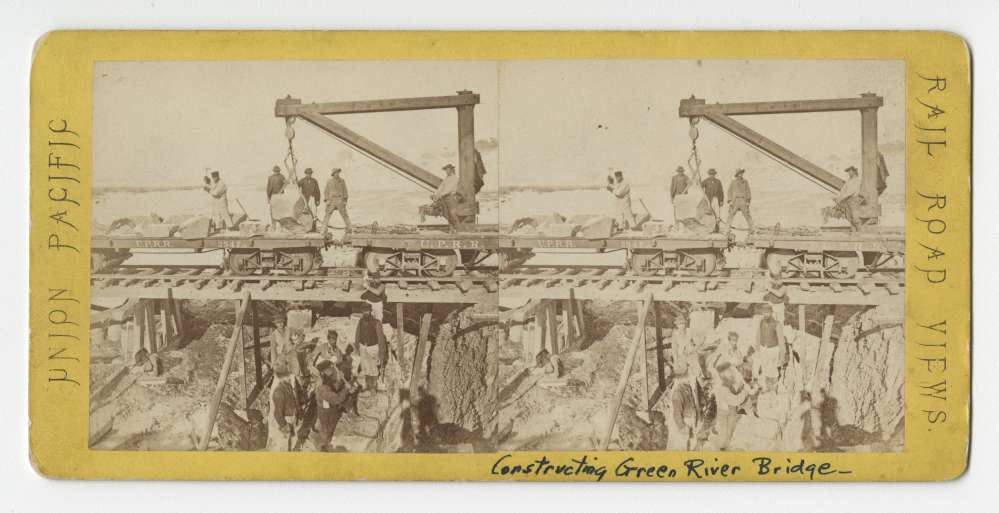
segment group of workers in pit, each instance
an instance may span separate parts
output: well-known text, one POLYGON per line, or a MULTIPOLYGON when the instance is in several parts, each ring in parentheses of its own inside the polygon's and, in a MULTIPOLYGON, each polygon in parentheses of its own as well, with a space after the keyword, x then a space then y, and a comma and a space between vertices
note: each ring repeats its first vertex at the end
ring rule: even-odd
MULTIPOLYGON (((371 275, 365 284, 361 315, 357 321, 352 340, 342 340, 339 331, 327 329, 325 340, 306 340, 305 330, 290 330, 281 318, 276 319, 271 333, 269 360, 273 377, 269 397, 267 449, 271 451, 329 451, 346 450, 336 443, 336 429, 343 415, 359 416, 358 399, 386 389, 385 372, 391 353, 382 325, 386 289, 376 275, 371 275)), ((418 391, 418 408, 410 407, 409 390, 400 390, 399 403, 392 413, 399 421, 391 425, 395 431, 384 436, 391 450, 411 451, 419 447, 436 420, 435 400, 421 387, 418 391)))
MULTIPOLYGON (((308 209, 313 219, 318 219, 321 200, 325 197, 325 215, 318 231, 325 236, 328 234, 329 220, 334 212, 338 212, 344 223, 344 239, 348 238, 352 227, 347 205, 349 196, 346 181, 341 177, 342 169, 334 166, 330 172, 330 176, 321 194, 319 183, 313 176, 313 168, 306 168, 303 177, 296 184, 304 201, 304 208, 308 209)), ((212 222, 216 231, 235 230, 236 226, 229 207, 227 186, 220 176, 219 170, 211 171, 211 177, 205 176, 203 190, 210 195, 212 207, 212 222)), ((441 168, 445 173, 445 177, 431 196, 432 204, 451 222, 451 212, 457 202, 458 177, 452 164, 447 164, 441 168)), ((288 181, 279 166, 275 165, 267 181, 266 193, 269 206, 274 196, 284 194, 288 181)), ((278 220, 272 218, 272 228, 277 229, 279 225, 278 220)), ((309 227, 309 232, 316 232, 315 225, 309 227)))
POLYGON ((821 390, 820 397, 812 398, 804 383, 800 365, 801 357, 786 336, 784 323, 786 292, 780 285, 767 292, 767 303, 762 304, 756 338, 752 344, 741 344, 737 332, 729 331, 724 338, 712 341, 703 333, 692 335, 686 319, 681 316, 675 320, 671 350, 665 357, 672 372, 672 381, 667 403, 668 449, 673 450, 722 450, 755 448, 733 444, 733 436, 739 423, 750 416, 770 427, 777 435, 770 450, 793 451, 810 450, 830 444, 837 424, 836 401, 821 390))
MULTIPOLYGON (((752 195, 749 183, 744 177, 745 169, 736 170, 728 188, 729 209, 726 224, 726 235, 731 235, 733 219, 737 213, 741 213, 748 226, 749 233, 754 233, 755 227, 750 211, 752 195)), ((630 184, 624 179, 623 172, 618 170, 608 177, 606 189, 615 197, 616 204, 615 221, 618 228, 623 231, 630 229, 635 230, 639 228, 632 205, 630 184)), ((842 216, 850 222, 852 229, 857 230, 861 223, 856 211, 864 201, 860 193, 860 180, 857 167, 851 166, 845 169, 848 179, 834 198, 835 205, 842 216)), ((701 182, 702 189, 713 213, 720 219, 721 208, 725 202, 725 193, 722 183, 717 177, 717 171, 713 168, 708 170, 708 177, 701 182)), ((683 166, 678 166, 671 180, 670 187, 670 199, 673 203, 678 196, 687 194, 692 180, 686 173, 683 166)), ((718 231, 717 223, 714 231, 718 231)))

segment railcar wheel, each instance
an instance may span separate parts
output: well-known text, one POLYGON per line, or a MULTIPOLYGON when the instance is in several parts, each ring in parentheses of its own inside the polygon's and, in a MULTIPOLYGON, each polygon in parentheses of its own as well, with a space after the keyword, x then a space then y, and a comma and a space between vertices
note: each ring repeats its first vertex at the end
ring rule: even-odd
POLYGON ((438 278, 442 278, 452 276, 457 266, 457 256, 452 252, 443 251, 441 252, 427 252, 430 258, 436 261, 436 265, 431 265, 424 268, 423 272, 428 276, 438 278))
POLYGON ((778 251, 774 250, 767 253, 765 257, 766 268, 771 278, 779 278, 790 277, 791 273, 785 270, 788 260, 794 255, 785 251, 778 251))
POLYGON ((233 274, 242 276, 252 274, 259 266, 259 256, 257 251, 245 251, 229 250, 226 261, 229 272, 233 274))
POLYGON ((717 270, 717 254, 712 250, 708 250, 706 251, 689 252, 690 255, 698 261, 697 270, 691 272, 694 276, 705 277, 710 276, 717 270))
POLYGON ((292 260, 293 264, 289 270, 288 268, 289 273, 295 275, 305 275, 311 272, 316 266, 317 261, 316 254, 311 251, 299 251, 288 255, 292 260))
POLYGON ((655 265, 655 259, 659 252, 639 251, 631 251, 629 258, 629 266, 632 272, 638 275, 647 277, 656 275, 659 271, 661 266, 655 265))
POLYGON ((383 266, 384 268, 383 262, 390 254, 382 251, 369 250, 364 253, 364 267, 368 273, 381 273, 384 271, 383 266))
POLYGON ((860 259, 856 252, 827 252, 824 256, 824 263, 825 273, 828 277, 836 279, 846 279, 853 278, 859 269, 860 259))

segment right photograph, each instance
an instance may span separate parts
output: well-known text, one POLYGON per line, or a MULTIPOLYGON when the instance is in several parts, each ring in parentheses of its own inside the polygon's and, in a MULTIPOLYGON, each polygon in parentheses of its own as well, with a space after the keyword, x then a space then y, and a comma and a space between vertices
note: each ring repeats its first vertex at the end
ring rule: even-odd
POLYGON ((905 66, 903 61, 654 60, 582 61, 505 61, 500 63, 498 124, 500 289, 496 447, 502 451, 579 450, 857 452, 898 452, 904 449, 904 327, 905 66))

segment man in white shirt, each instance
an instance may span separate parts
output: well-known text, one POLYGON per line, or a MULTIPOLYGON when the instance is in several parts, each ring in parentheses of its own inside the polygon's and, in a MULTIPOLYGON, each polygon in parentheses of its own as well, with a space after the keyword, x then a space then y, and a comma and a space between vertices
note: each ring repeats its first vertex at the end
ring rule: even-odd
POLYGON ((630 191, 630 184, 624 180, 622 171, 614 171, 614 183, 609 183, 607 189, 615 196, 615 216, 619 229, 624 230, 636 227, 637 223, 633 212, 630 191))
POLYGON ((840 190, 835 196, 835 201, 854 230, 859 229, 860 223, 860 219, 857 213, 857 209, 865 202, 860 193, 860 189, 861 183, 858 171, 854 166, 850 166, 845 171, 849 177, 840 190))
POLYGON ((211 182, 207 181, 203 188, 210 195, 212 203, 212 218, 217 230, 232 229, 233 223, 228 203, 227 194, 227 186, 220 178, 219 171, 211 171, 211 182))

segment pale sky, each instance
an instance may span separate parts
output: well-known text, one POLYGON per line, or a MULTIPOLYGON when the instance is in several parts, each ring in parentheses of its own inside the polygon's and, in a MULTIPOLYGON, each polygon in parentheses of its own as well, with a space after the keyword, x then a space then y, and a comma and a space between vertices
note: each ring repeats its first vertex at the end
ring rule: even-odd
MULTIPOLYGON (((886 105, 879 110, 879 143, 900 150, 904 139, 904 61, 716 61, 582 60, 578 61, 508 61, 500 64, 500 138, 501 186, 518 185, 600 184, 610 168, 622 169, 633 183, 663 182, 672 176, 677 165, 685 165, 691 150, 688 120, 678 117, 679 100, 694 95, 710 103, 845 98, 872 91, 884 97, 886 105)), ((848 164, 859 165, 860 137, 860 113, 840 113, 740 116, 736 119, 838 175, 848 164)), ((716 167, 723 181, 730 179, 736 167, 745 167, 750 180, 778 181, 790 187, 816 187, 708 122, 700 122, 698 146, 703 168, 716 167)), ((902 151, 885 151, 895 191, 902 193, 904 158, 902 151)))
MULTIPOLYGON (((475 107, 476 140, 496 138, 497 70, 495 62, 411 61, 279 61, 267 62, 222 61, 156 62, 99 62, 94 66, 94 181, 97 186, 159 186, 200 185, 204 167, 216 168, 230 184, 264 184, 273 165, 283 162, 287 148, 284 119, 273 116, 275 101, 290 94, 306 103, 456 94, 458 90, 469 89, 481 95, 481 103, 475 107)), ((457 145, 457 117, 455 109, 334 116, 335 120, 440 176, 440 166, 455 161, 457 145)), ((299 159, 299 172, 312 166, 323 184, 333 163, 344 169, 343 175, 352 189, 418 188, 300 119, 296 124, 295 152, 299 159)), ((495 152, 484 152, 488 182, 495 189, 495 152)))
MULTIPOLYGON (((687 121, 677 115, 680 100, 693 94, 711 103, 851 97, 870 91, 886 98, 879 114, 879 137, 891 171, 890 189, 900 193, 904 175, 904 63, 900 61, 815 61, 542 60, 536 61, 440 61, 104 62, 94 65, 94 174, 96 186, 198 185, 205 167, 216 169, 232 184, 262 184, 271 167, 285 158, 284 121, 273 116, 274 101, 288 94, 308 102, 447 95, 464 88, 480 94, 475 127, 477 140, 499 139, 498 150, 485 151, 488 189, 512 185, 600 185, 609 168, 622 169, 635 184, 667 181, 677 165, 685 165, 690 151, 687 121)), ((335 119, 433 172, 454 159, 457 142, 455 109, 341 116, 335 119)), ((743 122, 834 173, 859 162, 860 129, 858 112, 738 117, 743 122)), ((345 168, 344 176, 354 189, 417 188, 300 120, 295 143, 301 169, 312 166, 323 179, 332 165, 345 168)), ((698 143, 704 167, 716 167, 725 182, 736 167, 747 167, 747 177, 774 189, 816 187, 708 123, 702 121, 698 143)))

